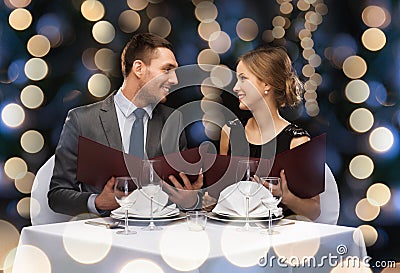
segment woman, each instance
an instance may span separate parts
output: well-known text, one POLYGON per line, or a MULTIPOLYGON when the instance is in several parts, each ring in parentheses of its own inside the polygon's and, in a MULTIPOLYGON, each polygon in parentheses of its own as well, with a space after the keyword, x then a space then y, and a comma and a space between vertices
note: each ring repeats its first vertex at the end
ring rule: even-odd
MULTIPOLYGON (((221 133, 220 146, 220 154, 247 155, 254 157, 271 158, 275 153, 280 153, 286 150, 291 149, 310 140, 309 134, 304 130, 284 119, 279 112, 279 108, 286 106, 296 106, 301 100, 302 85, 293 68, 289 57, 283 48, 259 48, 246 53, 239 58, 236 72, 238 80, 233 89, 239 100, 239 108, 243 110, 250 110, 252 116, 244 125, 244 131, 241 123, 236 120, 225 125, 221 133), (244 142, 244 144, 236 145, 244 142)), ((291 213, 304 216, 314 221, 320 213, 319 195, 308 199, 302 199, 293 194, 288 188, 284 170, 281 170, 280 175, 282 181, 283 193, 282 204, 286 206, 289 210, 284 211, 285 216, 291 213)), ((208 204, 211 196, 205 195, 204 203, 208 204)))

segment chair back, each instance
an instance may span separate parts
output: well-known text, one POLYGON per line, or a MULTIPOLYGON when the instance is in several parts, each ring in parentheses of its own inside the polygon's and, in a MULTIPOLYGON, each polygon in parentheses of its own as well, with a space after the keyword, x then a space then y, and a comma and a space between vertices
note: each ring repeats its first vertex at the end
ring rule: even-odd
POLYGON ((325 164, 325 191, 320 194, 320 202, 321 214, 314 222, 329 224, 333 224, 336 225, 339 217, 340 205, 340 201, 338 189, 336 181, 334 176, 332 172, 327 164, 325 164))
POLYGON ((31 192, 30 211, 30 216, 32 225, 37 225, 46 224, 69 221, 72 217, 71 216, 58 213, 54 212, 48 205, 48 200, 47 195, 49 188, 50 182, 53 172, 55 157, 54 155, 47 160, 44 164, 38 171, 35 177, 32 188, 31 192))

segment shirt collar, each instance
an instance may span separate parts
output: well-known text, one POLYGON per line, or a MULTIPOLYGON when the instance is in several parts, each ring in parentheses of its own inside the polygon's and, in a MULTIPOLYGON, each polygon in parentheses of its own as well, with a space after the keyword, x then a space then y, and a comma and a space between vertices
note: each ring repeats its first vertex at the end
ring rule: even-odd
MULTIPOLYGON (((119 108, 126 118, 130 116, 138 107, 134 105, 131 101, 126 98, 122 92, 122 91, 121 87, 116 94, 115 93, 114 99, 117 106, 119 108)), ((152 114, 154 107, 152 104, 150 104, 142 108, 147 112, 150 120, 152 118, 152 114)))

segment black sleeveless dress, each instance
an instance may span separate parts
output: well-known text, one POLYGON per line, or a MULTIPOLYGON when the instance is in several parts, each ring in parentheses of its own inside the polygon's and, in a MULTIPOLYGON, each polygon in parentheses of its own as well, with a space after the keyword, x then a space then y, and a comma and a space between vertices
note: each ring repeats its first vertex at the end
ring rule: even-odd
MULTIPOLYGON (((305 130, 294 124, 290 124, 285 127, 275 138, 265 144, 259 145, 252 144, 247 141, 246 136, 244 131, 244 127, 239 120, 228 122, 228 125, 231 129, 229 139, 230 143, 228 151, 228 155, 241 156, 247 156, 257 158, 265 158, 269 159, 274 157, 277 154, 285 151, 290 149, 290 144, 293 138, 301 137, 305 136, 310 137, 309 133, 305 130)), ((283 209, 283 213, 285 217, 295 213, 289 209, 284 205, 280 204, 283 209)))

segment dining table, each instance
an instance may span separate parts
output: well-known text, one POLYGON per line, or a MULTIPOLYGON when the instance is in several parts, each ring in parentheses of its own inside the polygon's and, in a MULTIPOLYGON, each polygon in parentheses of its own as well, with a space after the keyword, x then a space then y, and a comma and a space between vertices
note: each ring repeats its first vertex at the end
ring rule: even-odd
MULTIPOLYGON (((249 230, 243 230, 243 222, 209 218, 204 230, 194 231, 188 228, 184 214, 180 213, 178 217, 155 222, 163 229, 155 231, 141 230, 149 223, 140 219, 130 219, 129 226, 137 234, 127 235, 115 233, 123 227, 123 222, 115 228, 108 228, 104 225, 87 224, 88 219, 59 223, 23 227, 13 265, 13 273, 39 272, 44 273, 62 273, 66 272, 77 273, 85 272, 108 273, 112 272, 121 273, 136 272, 153 273, 200 272, 214 273, 229 272, 345 272, 340 269, 352 267, 347 272, 356 272, 360 268, 366 269, 368 258, 362 233, 358 228, 336 225, 332 225, 288 219, 273 222, 274 234, 268 234, 266 222, 252 222, 249 230)), ((115 218, 94 218, 90 221, 106 223, 113 223, 115 218)))

